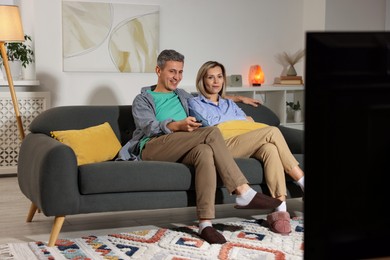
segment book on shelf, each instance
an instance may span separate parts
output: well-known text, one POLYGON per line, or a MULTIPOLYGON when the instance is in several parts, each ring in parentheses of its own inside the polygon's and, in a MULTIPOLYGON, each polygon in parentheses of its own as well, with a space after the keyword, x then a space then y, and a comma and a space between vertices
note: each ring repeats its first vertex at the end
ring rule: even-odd
POLYGON ((301 80, 302 82, 303 78, 302 76, 301 76, 280 76, 280 80, 301 80))
POLYGON ((275 84, 286 85, 302 85, 303 83, 303 81, 302 76, 282 76, 280 77, 275 79, 275 84), (291 78, 292 77, 297 77, 295 78, 291 78), (286 77, 290 77, 290 78, 286 78, 286 77))
POLYGON ((294 84, 301 85, 303 84, 303 81, 301 80, 280 80, 280 83, 278 84, 289 84, 296 85, 294 84))

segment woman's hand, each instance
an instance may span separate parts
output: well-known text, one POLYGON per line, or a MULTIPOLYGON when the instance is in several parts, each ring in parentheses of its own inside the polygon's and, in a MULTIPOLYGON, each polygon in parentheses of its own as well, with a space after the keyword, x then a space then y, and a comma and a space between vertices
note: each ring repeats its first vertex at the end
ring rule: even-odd
POLYGON ((255 122, 253 118, 250 116, 246 116, 246 119, 251 122, 255 122))
POLYGON ((191 116, 179 121, 174 121, 168 124, 167 126, 171 131, 175 132, 180 131, 191 132, 197 129, 202 126, 202 123, 197 122, 195 117, 191 117, 191 116))
POLYGON ((257 106, 262 104, 261 103, 259 100, 244 96, 232 96, 226 95, 225 97, 232 100, 232 101, 237 102, 241 102, 245 104, 251 105, 255 107, 259 107, 257 106))
POLYGON ((239 96, 237 97, 241 100, 238 102, 242 102, 242 103, 251 105, 255 107, 259 107, 257 106, 262 104, 261 103, 259 100, 248 97, 243 96, 239 96))

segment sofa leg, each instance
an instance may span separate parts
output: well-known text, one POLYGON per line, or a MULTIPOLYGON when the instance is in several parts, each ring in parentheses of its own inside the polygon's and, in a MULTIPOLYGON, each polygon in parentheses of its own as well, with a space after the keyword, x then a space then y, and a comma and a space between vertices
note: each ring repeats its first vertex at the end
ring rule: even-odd
POLYGON ((54 221, 48 244, 48 247, 50 247, 54 246, 56 241, 58 237, 63 224, 65 219, 65 216, 56 216, 54 220, 54 221))
POLYGON ((36 211, 37 211, 37 206, 33 203, 31 203, 28 215, 26 221, 27 222, 31 222, 34 216, 36 211))

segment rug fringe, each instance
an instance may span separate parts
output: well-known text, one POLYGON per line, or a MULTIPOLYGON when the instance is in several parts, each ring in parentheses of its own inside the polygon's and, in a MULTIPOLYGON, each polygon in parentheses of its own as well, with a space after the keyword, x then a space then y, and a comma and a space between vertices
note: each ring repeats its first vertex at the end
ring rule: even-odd
POLYGON ((0 245, 0 259, 5 260, 14 260, 15 258, 13 257, 16 257, 12 254, 9 244, 3 244, 5 245, 0 245))

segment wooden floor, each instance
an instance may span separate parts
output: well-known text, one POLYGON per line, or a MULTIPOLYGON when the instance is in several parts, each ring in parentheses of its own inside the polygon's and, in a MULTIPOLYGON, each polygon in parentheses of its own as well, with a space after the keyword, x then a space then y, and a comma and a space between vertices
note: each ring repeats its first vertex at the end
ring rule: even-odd
MULTIPOLYGON (((66 217, 65 222, 60 234, 60 238, 65 237, 69 238, 92 234, 96 235, 107 234, 111 232, 132 230, 139 229, 146 226, 166 227, 166 228, 178 226, 191 225, 196 224, 195 208, 189 207, 190 208, 132 211, 89 214, 75 215, 66 217)), ((8 243, 38 241, 48 241, 54 217, 47 217, 37 212, 32 222, 28 223, 26 221, 28 210, 30 206, 30 202, 20 191, 16 177, 0 177, 0 244, 8 243)), ((233 204, 227 205, 217 205, 216 219, 215 222, 231 221, 237 219, 245 219, 262 218, 270 211, 258 210, 240 210, 234 209, 233 204)), ((292 215, 298 216, 302 216, 303 212, 303 204, 301 198, 288 200, 288 209, 292 215)))

